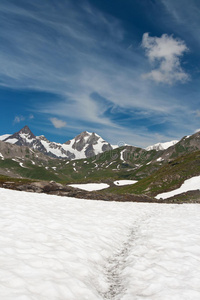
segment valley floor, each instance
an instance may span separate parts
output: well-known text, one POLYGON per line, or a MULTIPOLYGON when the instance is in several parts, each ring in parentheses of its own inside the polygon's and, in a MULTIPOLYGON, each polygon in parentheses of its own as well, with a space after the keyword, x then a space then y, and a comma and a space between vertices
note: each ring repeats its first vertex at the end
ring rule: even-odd
POLYGON ((0 189, 0 299, 7 300, 91 300, 138 300, 142 299, 157 300, 169 300, 200 299, 200 206, 196 204, 186 204, 180 205, 174 204, 124 203, 96 201, 54 196, 43 194, 21 192, 4 189, 0 189))

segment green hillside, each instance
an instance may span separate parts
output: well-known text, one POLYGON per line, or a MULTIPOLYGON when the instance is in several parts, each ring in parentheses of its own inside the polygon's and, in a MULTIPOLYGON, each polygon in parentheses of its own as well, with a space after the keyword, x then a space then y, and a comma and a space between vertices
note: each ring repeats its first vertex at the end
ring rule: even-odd
POLYGON ((152 174, 141 180, 137 184, 121 187, 114 187, 107 190, 109 192, 122 194, 126 193, 141 194, 146 194, 152 196, 154 196, 162 192, 164 192, 178 188, 185 180, 191 177, 196 176, 200 174, 200 150, 195 152, 191 153, 182 156, 172 161, 171 161, 164 165, 152 174))

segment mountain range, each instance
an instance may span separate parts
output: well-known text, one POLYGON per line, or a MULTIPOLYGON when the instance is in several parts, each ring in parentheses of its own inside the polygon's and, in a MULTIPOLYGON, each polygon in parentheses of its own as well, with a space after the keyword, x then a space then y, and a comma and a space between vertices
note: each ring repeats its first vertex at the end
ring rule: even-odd
POLYGON ((63 144, 48 141, 44 136, 35 136, 26 125, 25 127, 15 134, 0 136, 0 183, 2 176, 7 176, 5 180, 10 180, 7 178, 27 178, 37 180, 52 180, 66 184, 68 183, 87 182, 103 182, 108 181, 111 186, 107 191, 113 193, 132 194, 143 194, 151 196, 179 187, 185 180, 194 176, 200 175, 200 132, 184 137, 179 141, 173 141, 166 144, 156 144, 145 149, 128 145, 116 148, 104 140, 95 133, 83 132, 73 139, 63 144), (112 186, 112 181, 120 179, 127 179, 139 181, 136 184, 125 187, 120 187, 112 186))
MULTIPOLYGON (((63 158, 73 160, 87 158, 91 157, 103 152, 107 151, 112 150, 118 147, 117 145, 112 145, 106 141, 101 138, 98 134, 85 131, 76 136, 74 139, 66 141, 64 144, 49 141, 44 135, 39 136, 35 136, 26 124, 20 131, 13 134, 5 134, 0 136, 0 141, 2 141, 20 146, 26 146, 35 150, 37 150, 46 155, 56 158, 63 158)), ((153 150, 159 151, 160 150, 165 150, 170 147, 176 144, 179 141, 177 140, 169 142, 163 143, 158 143, 154 145, 148 147, 144 150, 148 151, 153 150)))
POLYGON ((63 144, 58 143, 54 142, 50 142, 44 135, 39 136, 35 136, 31 131, 27 125, 19 131, 11 135, 7 134, 0 136, 0 140, 8 143, 13 144, 20 146, 26 146, 33 149, 38 151, 46 155, 56 158, 63 158, 71 160, 74 159, 79 159, 91 157, 105 151, 112 150, 113 148, 109 143, 103 140, 100 136, 95 133, 90 133, 86 131, 81 133, 73 139, 68 141, 63 144))

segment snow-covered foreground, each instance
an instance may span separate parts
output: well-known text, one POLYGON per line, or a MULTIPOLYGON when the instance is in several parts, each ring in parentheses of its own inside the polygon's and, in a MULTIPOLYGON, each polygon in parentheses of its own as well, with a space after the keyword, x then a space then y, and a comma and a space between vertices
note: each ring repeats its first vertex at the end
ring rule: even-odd
POLYGON ((200 300, 200 206, 195 204, 185 205, 148 204, 144 203, 121 203, 83 200, 40 194, 29 193, 0 189, 0 299, 7 300, 98 300, 107 299, 124 300, 143 299, 156 300, 183 299, 200 300))
POLYGON ((196 190, 200 190, 200 176, 196 176, 184 181, 180 188, 167 192, 159 194, 154 198, 161 199, 159 198, 166 199, 182 193, 189 191, 196 190))

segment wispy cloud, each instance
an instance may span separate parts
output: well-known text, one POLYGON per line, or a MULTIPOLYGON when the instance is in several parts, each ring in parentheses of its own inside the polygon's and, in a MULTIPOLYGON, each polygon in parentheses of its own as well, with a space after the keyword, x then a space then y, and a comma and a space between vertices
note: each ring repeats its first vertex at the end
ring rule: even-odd
POLYGON ((171 17, 170 23, 169 20, 167 25, 174 31, 172 32, 178 32, 182 35, 186 35, 185 36, 190 43, 195 47, 199 48, 200 42, 200 25, 199 27, 200 22, 199 18, 200 12, 200 2, 195 0, 190 0, 188 3, 188 0, 163 0, 159 1, 161 2, 171 17))
POLYGON ((19 116, 15 116, 13 123, 16 124, 21 122, 25 120, 25 117, 21 115, 19 116))
POLYGON ((157 82, 166 83, 171 84, 179 81, 183 83, 189 79, 189 75, 182 69, 180 60, 183 55, 188 49, 184 41, 181 40, 172 36, 168 36, 167 34, 164 34, 160 37, 150 37, 148 33, 144 33, 142 41, 142 46, 145 50, 147 56, 151 63, 156 65, 159 64, 159 66, 148 73, 143 75, 144 78, 151 79, 157 82))
POLYGON ((51 123, 53 124, 55 128, 61 128, 66 127, 67 123, 65 121, 58 119, 54 117, 55 118, 50 118, 51 123))
POLYGON ((32 114, 30 114, 29 117, 30 120, 34 119, 34 115, 32 114))
POLYGON ((34 118, 34 116, 35 115, 31 114, 28 116, 19 115, 15 116, 13 123, 16 124, 26 120, 26 121, 31 120, 35 119, 34 118))
POLYGON ((187 49, 184 42, 166 35, 156 39, 146 35, 146 40, 149 44, 148 53, 152 63, 159 63, 159 67, 150 72, 148 70, 144 53, 140 46, 142 35, 136 41, 126 40, 127 34, 123 25, 118 19, 102 12, 84 0, 80 1, 64 0, 59 2, 55 0, 45 2, 40 0, 28 1, 23 0, 17 3, 14 1, 0 0, 0 37, 1 41, 0 62, 0 85, 20 89, 27 89, 50 93, 57 96, 54 100, 45 101, 33 100, 29 106, 29 111, 40 115, 44 121, 54 118, 55 127, 51 129, 60 132, 54 128, 63 124, 55 121, 67 120, 67 128, 78 128, 95 130, 105 137, 112 138, 115 133, 117 140, 123 140, 133 144, 143 143, 145 147, 154 141, 155 133, 150 133, 150 127, 165 123, 167 128, 163 134, 163 138, 172 135, 170 129, 177 125, 178 120, 182 121, 182 115, 187 115, 191 109, 187 99, 180 101, 176 94, 185 93, 176 87, 170 95, 168 88, 152 85, 151 80, 142 80, 142 74, 158 82, 181 82, 189 78, 187 73, 181 68, 180 59, 187 49), (168 55, 157 48, 165 45, 168 47, 168 55), (120 113, 128 116, 120 121, 120 113), (99 99, 95 100, 94 94, 99 94, 99 99), (173 52, 169 48, 169 42, 173 47, 173 52))

